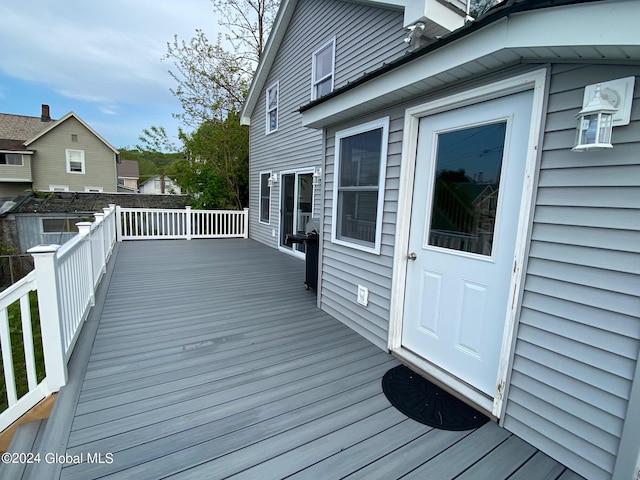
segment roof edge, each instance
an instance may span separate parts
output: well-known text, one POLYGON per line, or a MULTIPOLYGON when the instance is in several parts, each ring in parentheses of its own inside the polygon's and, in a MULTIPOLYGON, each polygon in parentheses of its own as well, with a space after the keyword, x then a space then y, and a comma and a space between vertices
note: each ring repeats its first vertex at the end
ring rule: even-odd
POLYGON ((257 104, 259 95, 266 81, 269 71, 270 71, 294 10, 298 2, 297 0, 283 0, 281 3, 265 47, 262 53, 260 61, 255 72, 246 98, 240 113, 240 121, 241 125, 250 125, 250 119, 257 104))
POLYGON ((386 64, 375 70, 358 78, 322 97, 300 107, 298 112, 303 112, 332 99, 367 82, 399 67, 431 53, 498 21, 516 13, 538 10, 547 8, 577 4, 599 2, 603 0, 526 0, 522 1, 512 0, 507 1, 494 7, 474 21, 424 46, 386 64))
POLYGON ((114 152, 115 155, 119 155, 119 151, 116 149, 99 134, 90 126, 76 114, 72 111, 71 111, 58 120, 53 122, 46 128, 40 132, 34 137, 24 143, 25 147, 29 145, 45 135, 52 130, 63 123, 68 119, 72 117, 78 121, 101 141, 110 149, 114 152))

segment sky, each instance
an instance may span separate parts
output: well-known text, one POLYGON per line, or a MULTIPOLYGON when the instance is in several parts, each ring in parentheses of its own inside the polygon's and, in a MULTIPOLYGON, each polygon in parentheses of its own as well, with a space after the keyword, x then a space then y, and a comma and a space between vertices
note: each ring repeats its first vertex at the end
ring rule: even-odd
POLYGON ((179 123, 171 114, 180 112, 180 104, 170 91, 177 84, 167 71, 172 68, 171 60, 161 60, 168 50, 166 46, 177 33, 179 39, 190 40, 200 28, 212 42, 220 30, 210 0, 3 0, 0 4, 0 113, 34 116, 40 116, 42 104, 49 104, 52 118, 59 119, 72 110, 115 148, 132 147, 139 143, 138 138, 144 129, 153 125, 165 127, 171 139, 176 140, 179 123))

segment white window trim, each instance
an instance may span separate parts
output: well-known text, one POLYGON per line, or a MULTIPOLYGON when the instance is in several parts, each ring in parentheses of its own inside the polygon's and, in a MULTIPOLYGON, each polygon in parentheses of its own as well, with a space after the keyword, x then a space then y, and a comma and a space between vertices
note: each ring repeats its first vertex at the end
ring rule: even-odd
POLYGON ((311 87, 311 100, 315 100, 319 98, 316 94, 316 85, 320 83, 330 77, 331 77, 331 91, 335 90, 334 89, 335 81, 335 64, 336 42, 336 38, 334 37, 328 41, 324 43, 317 49, 313 52, 312 57, 312 64, 311 87), (327 75, 316 81, 316 58, 317 54, 328 46, 328 45, 332 45, 332 66, 331 73, 327 75))
POLYGON ((69 190, 69 186, 67 185, 49 185, 49 190, 52 191, 61 191, 68 192, 69 190))
POLYGON ((262 206, 262 176, 265 175, 271 176, 272 171, 261 171, 259 174, 259 196, 258 215, 259 223, 265 225, 270 225, 271 213, 271 193, 272 187, 267 186, 266 188, 269 190, 269 209, 268 216, 269 220, 265 222, 262 219, 262 210, 261 212, 262 206))
POLYGON ((331 226, 332 229, 331 238, 332 243, 379 255, 381 248, 382 226, 384 200, 389 130, 389 116, 336 132, 335 139, 334 179, 333 184, 332 215, 331 226), (376 222, 376 231, 374 245, 370 246, 353 241, 337 238, 337 223, 340 165, 340 143, 343 138, 351 136, 382 128, 382 141, 380 153, 380 164, 378 186, 377 213, 376 222))
POLYGON ((85 174, 86 171, 85 162, 84 150, 76 149, 65 149, 66 155, 66 167, 67 173, 72 174, 85 174), (71 152, 80 152, 81 157, 80 161, 82 165, 82 170, 81 172, 77 172, 71 171, 70 164, 71 161, 70 156, 71 152))
POLYGON ((90 193, 103 193, 103 187, 91 186, 85 186, 84 191, 90 193))
POLYGON ((280 99, 279 90, 279 83, 278 81, 273 84, 266 90, 265 103, 266 108, 265 125, 265 130, 266 134, 269 134, 278 131, 279 127, 279 97, 280 99), (269 92, 274 89, 276 90, 276 105, 273 109, 269 109, 269 92), (275 110, 276 117, 276 126, 274 129, 270 129, 270 113, 275 110))

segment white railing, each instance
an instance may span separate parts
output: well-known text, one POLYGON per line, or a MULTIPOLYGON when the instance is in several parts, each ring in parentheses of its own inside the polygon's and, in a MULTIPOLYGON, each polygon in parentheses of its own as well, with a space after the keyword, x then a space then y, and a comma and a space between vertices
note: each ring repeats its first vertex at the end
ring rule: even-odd
POLYGON ((29 296, 31 292, 36 290, 36 274, 33 270, 28 275, 9 287, 0 294, 0 344, 2 351, 4 378, 8 408, 0 414, 0 431, 4 430, 10 424, 51 393, 47 386, 46 378, 37 383, 35 352, 32 328, 32 315, 29 296), (19 301, 20 325, 22 331, 23 351, 28 388, 28 392, 19 399, 14 360, 14 354, 11 339, 11 325, 15 328, 16 324, 10 325, 9 312, 11 305, 19 301))
POLYGON ((188 206, 184 210, 174 209, 153 209, 125 208, 117 207, 117 216, 118 240, 186 239, 199 238, 248 238, 248 209, 238 211, 216 210, 193 210, 188 206))
POLYGON ((94 223, 82 222, 78 224, 79 232, 74 238, 63 245, 42 245, 28 250, 34 257, 35 271, 0 294, 0 342, 2 350, 8 409, 0 413, 0 432, 48 395, 59 390, 67 382, 67 364, 83 324, 94 302, 95 290, 101 279, 116 242, 116 208, 112 205, 96 215, 94 223), (20 302, 20 317, 24 348, 22 353, 26 361, 28 392, 18 399, 16 378, 11 345, 11 330, 9 324, 9 308, 16 301, 20 302), (37 290, 41 335, 46 377, 37 384, 33 342, 32 317, 29 305, 29 292, 37 290))

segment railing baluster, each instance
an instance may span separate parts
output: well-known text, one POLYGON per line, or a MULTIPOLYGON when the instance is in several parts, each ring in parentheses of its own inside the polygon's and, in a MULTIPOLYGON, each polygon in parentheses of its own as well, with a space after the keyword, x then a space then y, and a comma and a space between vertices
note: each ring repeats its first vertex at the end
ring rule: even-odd
POLYGON ((3 309, 0 313, 0 344, 2 351, 2 355, 7 399, 9 407, 13 406, 17 401, 17 395, 13 359, 9 325, 7 310, 3 309))
POLYGON ((35 362, 35 353, 33 341, 32 321, 29 294, 20 297, 20 307, 23 338, 23 342, 28 386, 30 391, 35 389, 37 385, 37 378, 35 362))

